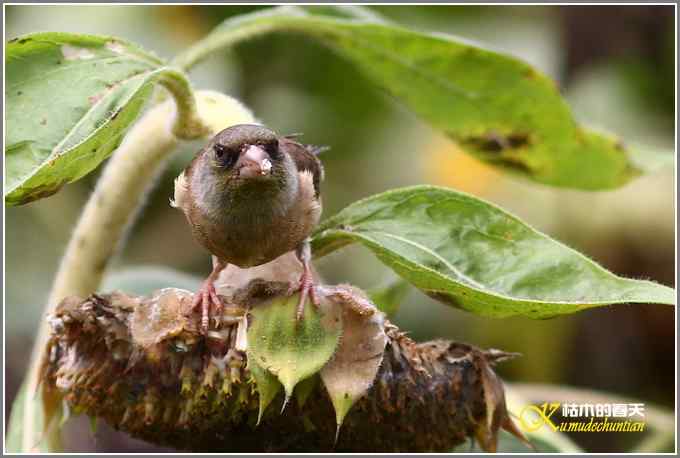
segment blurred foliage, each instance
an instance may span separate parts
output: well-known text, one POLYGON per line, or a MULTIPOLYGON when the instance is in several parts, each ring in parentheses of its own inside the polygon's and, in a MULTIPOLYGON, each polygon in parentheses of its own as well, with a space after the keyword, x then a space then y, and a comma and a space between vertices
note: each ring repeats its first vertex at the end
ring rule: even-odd
MULTIPOLYGON (((604 193, 555 190, 506 177, 466 155, 379 92, 351 66, 323 47, 300 37, 278 34, 253 40, 206 61, 191 73, 197 87, 222 90, 243 100, 263 122, 284 133, 303 132, 305 142, 332 146, 323 156, 327 178, 323 188, 325 215, 331 215, 354 200, 390 188, 425 183, 449 186, 492 201, 554 237, 583 252, 617 274, 652 279, 671 286, 675 283, 674 176, 670 170, 640 179, 622 189, 604 193)), ((660 48, 654 52, 632 45, 584 64, 572 64, 567 51, 576 33, 596 32, 588 22, 589 7, 425 6, 375 7, 391 19, 414 27, 452 33, 523 58, 557 80, 580 120, 620 133, 627 143, 674 155, 675 50, 672 7, 647 7, 652 15, 671 15, 667 26, 655 28, 660 48), (583 25, 575 31, 564 24, 568 9, 571 22, 583 25)), ((575 316, 543 321, 515 318, 492 320, 453 310, 415 292, 407 295, 393 320, 417 339, 446 337, 525 354, 498 369, 507 380, 582 385, 674 406, 674 310, 651 306, 593 310, 575 316)), ((52 197, 25 207, 7 209, 6 239, 7 401, 14 395, 28 360, 20 349, 27 348, 58 262, 81 208, 98 177, 94 173, 52 197)), ((5 39, 41 29, 119 35, 169 58, 205 34, 226 17, 260 8, 256 6, 7 6, 5 39)), ((182 214, 168 207, 173 179, 198 148, 189 143, 171 160, 112 270, 150 264, 202 276, 210 270, 210 259, 192 238, 182 214)), ((393 276, 365 249, 351 247, 322 259, 317 266, 329 282, 348 282, 367 289, 384 283, 393 276)), ((574 439, 590 451, 623 450, 622 437, 575 435, 574 439)), ((120 442, 100 427, 97 448, 125 451, 149 450, 138 442, 120 442)), ((85 422, 72 426, 85 428, 66 437, 86 444, 80 450, 96 449, 85 422)), ((607 21, 617 22, 627 7, 608 10, 607 21)), ((619 25, 620 34, 628 34, 636 39, 636 25, 619 25)), ((119 284, 130 289, 134 276, 119 284)), ((600 41, 614 40, 601 32, 600 41)))

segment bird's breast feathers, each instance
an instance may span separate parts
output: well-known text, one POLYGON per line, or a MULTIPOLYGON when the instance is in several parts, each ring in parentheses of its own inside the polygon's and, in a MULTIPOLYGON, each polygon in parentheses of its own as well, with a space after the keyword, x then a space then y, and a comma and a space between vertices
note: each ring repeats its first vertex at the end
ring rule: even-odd
POLYGON ((297 245, 307 238, 320 219, 322 208, 315 186, 315 177, 313 171, 303 170, 297 173, 297 189, 288 205, 273 207, 263 206, 261 202, 252 202, 248 205, 235 207, 223 206, 219 215, 211 214, 192 201, 196 200, 196 196, 192 196, 192 186, 184 172, 175 181, 174 198, 171 202, 172 206, 180 209, 184 212, 192 227, 194 235, 211 253, 228 262, 244 267, 262 264, 296 248, 297 245))

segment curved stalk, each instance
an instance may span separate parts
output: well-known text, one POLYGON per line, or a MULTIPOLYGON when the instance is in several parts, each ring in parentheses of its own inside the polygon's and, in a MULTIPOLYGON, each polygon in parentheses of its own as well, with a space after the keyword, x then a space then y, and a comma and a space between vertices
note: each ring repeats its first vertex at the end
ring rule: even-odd
POLYGON ((172 69, 167 69, 163 74, 159 82, 171 93, 175 101, 177 108, 177 115, 172 127, 172 131, 175 136, 182 139, 190 139, 199 138, 210 133, 209 127, 204 123, 199 114, 196 100, 194 96, 194 92, 189 81, 184 73, 180 71, 172 69))
POLYGON ((254 21, 250 23, 246 21, 238 21, 243 23, 228 31, 231 25, 228 21, 207 36, 180 54, 173 60, 172 64, 177 67, 185 71, 191 68, 219 49, 230 46, 244 40, 276 30, 281 28, 282 24, 275 21, 262 23, 258 21, 254 21))
MULTIPOLYGON (((384 23, 385 19, 368 9, 357 6, 344 6, 340 9, 330 8, 331 12, 327 9, 326 14, 314 16, 317 20, 314 26, 310 26, 307 10, 298 6, 286 5, 230 18, 223 22, 204 38, 195 43, 176 57, 171 64, 186 71, 200 62, 214 52, 259 35, 279 31, 294 31, 310 35, 315 35, 323 40, 324 27, 319 20, 350 19, 375 23, 384 23)), ((331 28, 335 33, 339 32, 331 28)))
MULTIPOLYGON (((101 282, 105 269, 142 205, 155 180, 180 138, 193 138, 220 130, 232 124, 253 122, 253 115, 237 101, 221 94, 210 91, 198 91, 195 99, 187 80, 180 72, 169 71, 160 82, 170 90, 176 103, 169 99, 151 108, 131 129, 108 163, 77 224, 61 262, 44 313, 49 315, 65 296, 85 296, 95 291, 101 282)), ((22 451, 30 451, 40 440, 41 436, 34 409, 40 408, 40 403, 35 401, 40 366, 49 334, 47 322, 42 318, 35 342, 27 376, 22 435, 22 451)), ((57 431, 46 438, 51 443, 57 443, 57 431)))

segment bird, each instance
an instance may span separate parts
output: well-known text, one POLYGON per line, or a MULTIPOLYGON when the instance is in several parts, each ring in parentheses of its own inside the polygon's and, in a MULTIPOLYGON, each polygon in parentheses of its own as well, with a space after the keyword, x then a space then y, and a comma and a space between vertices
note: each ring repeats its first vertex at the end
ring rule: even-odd
POLYGON ((322 210, 320 187, 324 177, 323 166, 317 155, 328 148, 299 143, 295 139, 299 134, 281 136, 264 126, 256 124, 238 124, 220 131, 202 148, 175 181, 174 196, 170 203, 184 213, 195 239, 213 255, 213 269, 195 295, 191 311, 201 310, 201 330, 207 334, 212 313, 219 327, 219 318, 225 305, 215 290, 215 282, 221 271, 231 264, 243 269, 262 265, 293 251, 303 268, 299 280, 291 283, 288 294, 300 293, 295 315, 298 322, 303 318, 305 304, 308 298, 318 307, 311 264, 310 234, 319 221, 322 210))

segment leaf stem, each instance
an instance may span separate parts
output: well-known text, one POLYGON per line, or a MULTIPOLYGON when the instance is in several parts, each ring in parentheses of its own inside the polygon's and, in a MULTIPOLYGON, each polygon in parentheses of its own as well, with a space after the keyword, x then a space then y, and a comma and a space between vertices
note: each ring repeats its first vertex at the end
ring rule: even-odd
MULTIPOLYGON (((371 10, 357 5, 352 6, 332 7, 326 6, 323 13, 314 15, 317 30, 314 30, 304 18, 310 16, 310 7, 303 8, 295 5, 284 5, 227 19, 223 22, 204 38, 197 42, 180 54, 173 60, 172 65, 187 71, 214 52, 222 48, 228 47, 256 36, 276 31, 295 31, 312 35, 323 35, 322 20, 349 20, 368 21, 374 23, 386 23, 385 19, 371 10)), ((330 28, 331 32, 338 33, 337 29, 330 28)))
POLYGON ((172 69, 167 69, 162 75, 159 81, 173 96, 177 109, 177 115, 172 130, 174 135, 181 139, 193 139, 203 137, 209 133, 209 129, 198 114, 196 100, 194 96, 194 92, 189 81, 184 73, 178 70, 172 69))
POLYGON ((288 27, 290 25, 284 20, 292 14, 304 14, 301 10, 295 7, 280 7, 245 16, 227 20, 208 35, 180 54, 173 60, 172 65, 187 71, 206 58, 212 53, 222 48, 230 46, 244 40, 288 27))

